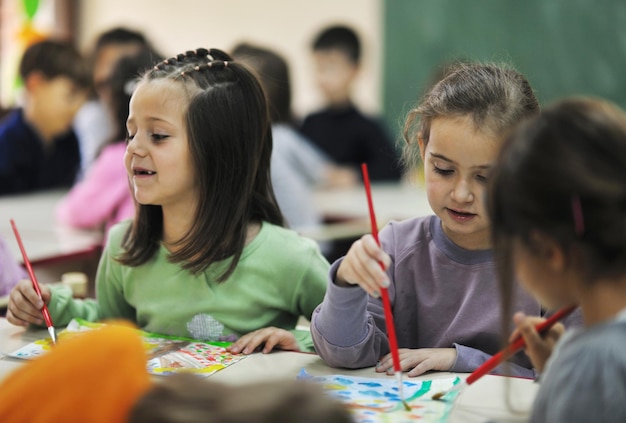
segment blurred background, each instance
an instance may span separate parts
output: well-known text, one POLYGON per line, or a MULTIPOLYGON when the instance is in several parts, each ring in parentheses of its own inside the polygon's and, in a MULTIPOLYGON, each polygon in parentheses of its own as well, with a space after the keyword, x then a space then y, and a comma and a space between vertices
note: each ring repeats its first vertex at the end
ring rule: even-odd
POLYGON ((115 26, 123 26, 143 32, 159 51, 166 55, 201 46, 229 49, 238 43, 247 41, 273 48, 287 58, 292 74, 294 112, 301 117, 320 106, 321 101, 313 79, 310 45, 315 34, 326 25, 340 23, 352 26, 361 36, 364 54, 361 72, 354 94, 354 100, 364 111, 383 116, 392 131, 398 134, 404 114, 436 77, 441 67, 454 60, 469 59, 509 62, 528 76, 543 105, 565 95, 580 94, 603 96, 626 107, 626 2, 619 0, 485 0, 479 1, 453 0, 193 0, 0 0, 0 101, 3 108, 14 106, 19 97, 19 83, 15 76, 18 59, 26 45, 41 36, 54 35, 70 38, 87 54, 100 33, 115 26))

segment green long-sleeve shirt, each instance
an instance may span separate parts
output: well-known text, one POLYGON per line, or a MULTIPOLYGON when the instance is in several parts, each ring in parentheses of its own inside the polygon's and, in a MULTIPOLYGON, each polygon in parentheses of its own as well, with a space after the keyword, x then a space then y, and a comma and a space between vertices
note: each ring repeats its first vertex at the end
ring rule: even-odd
POLYGON ((77 317, 92 321, 114 318, 121 318, 133 321, 142 329, 152 332, 212 341, 222 340, 231 341, 244 334, 264 327, 273 326, 293 331, 302 351, 313 351, 312 343, 309 332, 294 330, 300 315, 310 318, 314 309, 323 299, 329 265, 314 241, 300 236, 293 231, 265 223, 256 237, 244 250, 236 269, 226 281, 218 283, 217 278, 226 269, 227 261, 216 263, 200 274, 194 275, 177 264, 167 262, 168 252, 163 246, 150 261, 136 268, 122 265, 113 259, 120 254, 122 237, 130 224, 125 221, 112 228, 98 268, 96 280, 96 299, 81 300, 71 299, 71 292, 65 288, 55 288, 48 308, 56 325, 66 325, 72 318, 77 317))

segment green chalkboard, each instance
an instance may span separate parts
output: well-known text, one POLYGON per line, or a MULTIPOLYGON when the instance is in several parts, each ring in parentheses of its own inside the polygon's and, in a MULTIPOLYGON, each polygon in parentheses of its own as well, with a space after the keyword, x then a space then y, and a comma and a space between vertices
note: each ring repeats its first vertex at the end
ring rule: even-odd
POLYGON ((525 74, 531 82, 542 105, 568 95, 590 95, 604 97, 626 109, 626 1, 620 0, 384 0, 384 115, 389 125, 398 133, 406 111, 415 104, 431 82, 439 66, 460 59, 487 61, 506 61, 525 74))

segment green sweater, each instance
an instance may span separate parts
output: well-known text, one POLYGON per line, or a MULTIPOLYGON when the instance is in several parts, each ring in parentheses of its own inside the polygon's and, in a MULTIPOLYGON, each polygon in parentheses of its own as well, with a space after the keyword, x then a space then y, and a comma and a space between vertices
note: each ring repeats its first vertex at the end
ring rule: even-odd
POLYGON ((96 279, 96 299, 79 300, 71 298, 71 291, 65 287, 53 288, 49 309, 53 320, 57 326, 66 325, 74 316, 92 321, 114 318, 129 319, 146 331, 210 341, 233 341, 243 334, 265 327, 273 326, 293 331, 302 351, 314 351, 309 332, 294 330, 299 316, 310 318, 314 308, 323 300, 329 266, 314 241, 300 236, 296 232, 267 223, 263 224, 257 236, 244 250, 236 269, 226 281, 219 283, 215 280, 226 268, 228 260, 213 264, 204 272, 194 275, 177 264, 167 262, 168 252, 163 246, 149 262, 137 267, 123 266, 114 259, 122 252, 121 244, 123 236, 129 226, 129 222, 123 222, 112 228, 100 261, 96 279))

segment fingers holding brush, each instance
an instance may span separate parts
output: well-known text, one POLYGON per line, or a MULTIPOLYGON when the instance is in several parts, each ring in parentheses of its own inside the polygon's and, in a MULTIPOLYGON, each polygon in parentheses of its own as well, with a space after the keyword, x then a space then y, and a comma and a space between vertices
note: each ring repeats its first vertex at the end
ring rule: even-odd
POLYGON ((341 286, 355 285, 359 285, 369 294, 375 297, 380 296, 380 288, 385 288, 389 286, 389 282, 388 277, 384 270, 388 267, 391 261, 389 256, 380 248, 373 236, 368 234, 364 236, 353 244, 341 264, 337 272, 336 283, 341 286))
POLYGON ((525 340, 525 351, 538 373, 542 373, 546 362, 550 356, 555 345, 558 340, 564 332, 564 328, 563 324, 559 323, 554 324, 549 330, 541 335, 537 331, 535 326, 546 319, 534 316, 526 316, 524 313, 518 312, 513 317, 516 328, 511 336, 512 340, 520 334, 525 340))
POLYGON ((30 324, 41 325, 44 323, 41 310, 45 302, 50 301, 51 291, 45 284, 41 287, 42 298, 39 297, 30 280, 21 280, 11 291, 9 298, 9 302, 7 310, 7 320, 12 324, 22 326, 26 326, 30 324))

